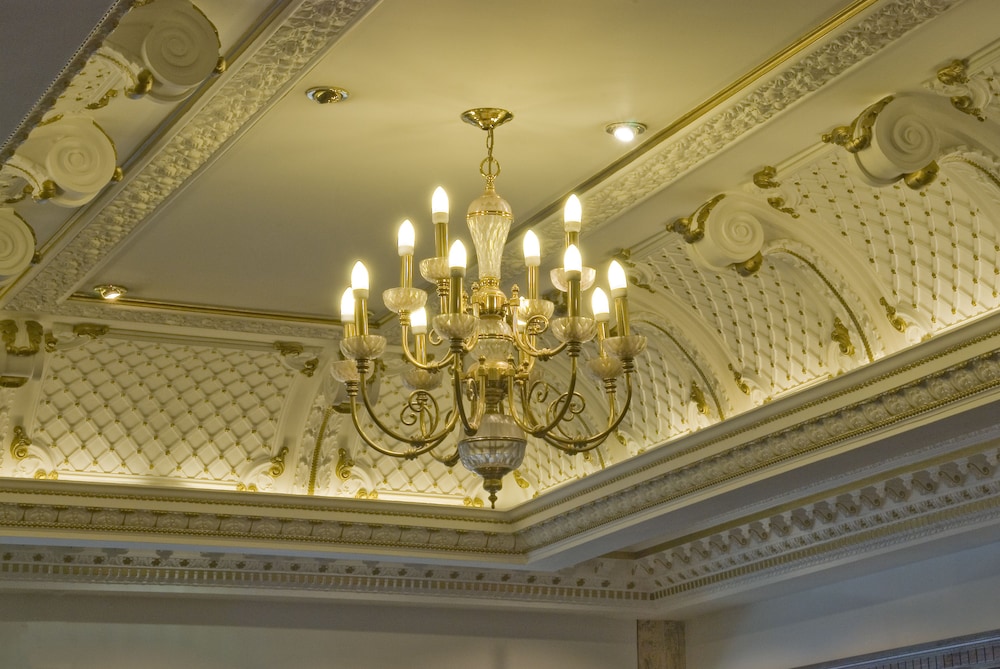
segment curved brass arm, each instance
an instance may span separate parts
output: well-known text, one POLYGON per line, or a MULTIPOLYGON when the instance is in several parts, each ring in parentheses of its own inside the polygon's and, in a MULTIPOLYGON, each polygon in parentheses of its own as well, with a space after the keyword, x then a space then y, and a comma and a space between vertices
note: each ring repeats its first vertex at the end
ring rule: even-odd
MULTIPOLYGON (((403 452, 395 451, 380 445, 368 436, 361 425, 358 416, 357 396, 351 396, 350 401, 352 421, 358 434, 367 445, 381 454, 393 457, 411 459, 428 452, 432 452, 450 433, 450 428, 434 440, 425 443, 420 441, 416 442, 424 445, 415 447, 412 442, 387 432, 391 438, 411 446, 408 450, 403 452)), ((450 427, 454 428, 454 420, 450 427)), ((379 425, 378 420, 375 425, 379 425)))
MULTIPOLYGON (((571 366, 571 375, 568 389, 560 396, 566 398, 557 414, 550 423, 544 426, 531 425, 517 413, 514 398, 514 383, 513 376, 509 377, 508 384, 508 404, 512 417, 517 425, 522 429, 536 437, 541 437, 553 430, 564 419, 567 412, 572 403, 578 376, 578 355, 574 355, 571 350, 570 356, 571 366)), ((525 408, 525 419, 531 413, 528 409, 530 404, 522 392, 521 397, 522 403, 525 408)))
MULTIPOLYGON (((441 432, 417 439, 413 439, 400 434, 389 427, 378 417, 372 404, 368 392, 365 374, 359 374, 359 382, 363 404, 369 417, 381 431, 394 440, 412 445, 418 451, 415 455, 427 452, 439 444, 453 431, 457 421, 457 414, 452 412, 441 432), (434 444, 428 448, 423 445, 434 444)), ((362 430, 356 409, 356 393, 350 393, 352 419, 356 428, 366 442, 376 450, 383 453, 400 457, 415 457, 394 452, 387 453, 368 439, 362 430)))
POLYGON ((446 367, 451 364, 456 354, 451 352, 440 361, 429 363, 421 363, 414 357, 409 347, 408 336, 410 326, 405 324, 401 326, 401 333, 402 347, 406 361, 420 369, 428 371, 438 371, 446 367))
POLYGON ((516 347, 532 357, 544 360, 555 356, 562 352, 566 347, 568 343, 564 342, 554 348, 536 348, 525 336, 520 334, 518 326, 516 314, 511 317, 511 326, 512 334, 516 347))
POLYGON ((571 454, 590 451, 603 443, 611 433, 616 430, 628 412, 632 397, 633 391, 630 375, 626 373, 626 397, 621 412, 616 415, 615 406, 615 395, 613 390, 609 390, 609 422, 607 428, 598 434, 582 438, 566 438, 551 434, 538 435, 547 443, 558 449, 571 454))
POLYGON ((473 414, 471 422, 465 408, 461 386, 462 381, 461 368, 461 360, 457 360, 453 372, 453 383, 455 403, 464 428, 467 434, 475 434, 480 427, 482 418, 485 412, 485 399, 486 387, 485 376, 478 374, 478 386, 476 397, 473 401, 473 414))

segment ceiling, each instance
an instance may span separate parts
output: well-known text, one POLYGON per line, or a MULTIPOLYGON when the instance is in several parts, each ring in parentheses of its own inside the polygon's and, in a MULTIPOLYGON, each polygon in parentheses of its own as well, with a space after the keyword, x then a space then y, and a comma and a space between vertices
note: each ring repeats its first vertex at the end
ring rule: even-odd
MULTIPOLYGON (((832 579, 844 567, 872 569, 957 546, 995 540, 1000 390, 1000 202, 997 4, 988 0, 835 0, 759 3, 631 0, 475 3, 459 0, 120 1, 34 7, 4 24, 19 67, 4 70, 0 159, 0 301, 5 352, 0 353, 0 519, 8 546, 0 570, 7 582, 43 581, 72 589, 81 578, 125 588, 143 567, 161 588, 201 587, 251 574, 253 594, 320 590, 341 596, 603 608, 626 615, 656 615, 786 587, 790 575, 832 579), (514 120, 496 130, 497 189, 515 208, 502 288, 524 282, 519 239, 530 226, 541 237, 545 270, 560 263, 562 202, 574 191, 583 200, 583 260, 600 269, 615 257, 627 264, 634 329, 647 337, 633 409, 614 437, 592 454, 569 457, 535 444, 491 511, 478 477, 430 458, 394 461, 367 450, 343 412, 329 365, 339 357, 339 298, 359 257, 372 269, 374 319, 391 342, 379 399, 387 417, 404 406, 397 327, 377 296, 397 281, 396 227, 406 217, 417 227, 417 259, 433 254, 430 194, 440 184, 451 197, 451 235, 462 237, 461 210, 481 192, 486 135, 459 118, 466 108, 509 108, 514 120), (604 128, 617 121, 641 121, 647 128, 634 144, 619 144, 604 128), (305 93, 317 85, 343 88, 346 101, 319 105, 305 93), (128 288, 118 301, 103 302, 93 288, 108 283, 128 288)), ((568 373, 552 360, 553 380, 568 373)))

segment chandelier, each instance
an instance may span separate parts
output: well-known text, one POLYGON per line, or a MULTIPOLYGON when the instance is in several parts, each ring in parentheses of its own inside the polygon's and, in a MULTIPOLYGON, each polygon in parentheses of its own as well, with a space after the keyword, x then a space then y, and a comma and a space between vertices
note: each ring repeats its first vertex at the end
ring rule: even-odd
POLYGON ((565 316, 554 317, 555 303, 539 296, 540 251, 538 237, 530 230, 524 234, 525 294, 513 285, 509 298, 501 289, 501 259, 513 218, 511 207, 494 189, 501 165, 493 155, 494 129, 514 118, 510 111, 494 108, 478 108, 464 112, 461 118, 487 132, 487 155, 479 165, 486 191, 469 206, 466 220, 478 260, 479 280, 466 289, 467 251, 460 239, 449 244, 449 198, 440 187, 433 192, 432 203, 436 256, 419 261, 420 275, 436 286, 438 313, 430 317, 425 309, 428 293, 413 286, 414 226, 407 220, 399 228, 397 251, 400 258, 400 285, 383 291, 384 306, 399 316, 402 354, 407 366, 401 380, 409 392, 399 413, 390 419, 378 410, 371 386, 380 369, 375 363, 386 352, 386 338, 370 332, 368 319, 369 275, 364 263, 357 261, 341 303, 343 330, 341 350, 345 358, 333 364, 333 376, 345 385, 353 423, 364 443, 382 455, 409 459, 428 454, 450 467, 459 462, 482 478, 493 508, 504 476, 522 465, 529 435, 572 455, 598 447, 618 428, 629 408, 633 393, 634 358, 646 348, 646 337, 629 333, 626 272, 616 260, 610 263, 608 277, 617 327, 612 332, 609 300, 602 288, 593 289, 591 316, 581 312, 581 294, 594 284, 595 269, 583 266, 580 252, 581 206, 577 196, 571 194, 564 209, 565 248, 562 267, 551 270, 551 283, 565 294, 565 316), (595 424, 579 379, 583 370, 599 383, 606 405, 595 424), (558 388, 551 373, 543 372, 547 362, 565 354, 569 375, 558 388), (452 448, 439 448, 456 429, 460 436, 452 448), (365 416, 381 434, 376 439, 365 431, 365 416), (584 345, 594 342, 588 359, 581 361, 584 345))

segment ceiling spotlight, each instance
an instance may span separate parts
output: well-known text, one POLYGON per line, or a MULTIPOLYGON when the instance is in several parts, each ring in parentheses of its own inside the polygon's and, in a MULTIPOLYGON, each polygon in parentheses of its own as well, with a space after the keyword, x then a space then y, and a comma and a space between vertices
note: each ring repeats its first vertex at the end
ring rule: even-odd
POLYGON ((94 286, 94 292, 106 301, 114 301, 125 295, 127 291, 125 287, 109 284, 94 286))
POLYGON ((625 143, 633 141, 639 135, 643 133, 647 128, 644 124, 636 122, 619 122, 606 125, 606 131, 620 141, 625 143))
POLYGON ((309 99, 320 104, 326 104, 342 102, 348 99, 349 93, 347 90, 335 87, 314 87, 307 90, 306 94, 309 99))

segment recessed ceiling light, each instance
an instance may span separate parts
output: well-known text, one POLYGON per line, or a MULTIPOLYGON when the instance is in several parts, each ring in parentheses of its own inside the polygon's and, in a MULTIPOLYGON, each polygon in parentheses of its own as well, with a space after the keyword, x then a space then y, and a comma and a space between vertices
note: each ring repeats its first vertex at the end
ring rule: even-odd
POLYGON ((622 142, 631 142, 639 135, 643 133, 646 129, 645 125, 641 123, 628 121, 630 122, 620 122, 609 124, 606 128, 606 132, 613 135, 617 139, 622 142))
POLYGON ((123 287, 110 284, 103 285, 95 286, 93 290, 97 294, 103 299, 107 301, 114 301, 125 295, 127 293, 127 289, 123 287))
POLYGON ((314 87, 307 90, 306 94, 309 99, 320 104, 326 104, 342 102, 348 99, 349 95, 348 91, 344 89, 335 87, 314 87))

